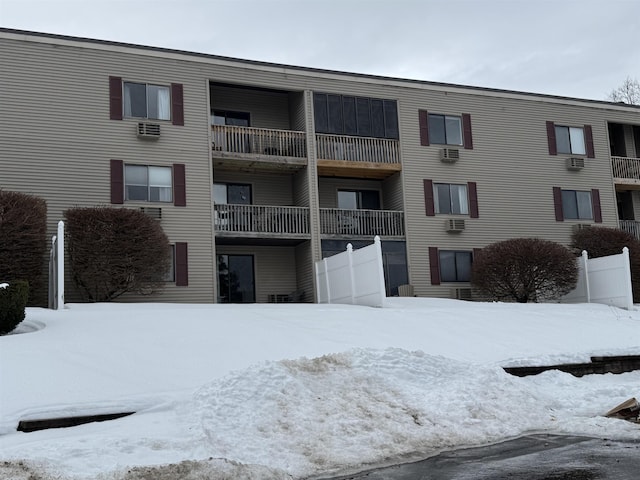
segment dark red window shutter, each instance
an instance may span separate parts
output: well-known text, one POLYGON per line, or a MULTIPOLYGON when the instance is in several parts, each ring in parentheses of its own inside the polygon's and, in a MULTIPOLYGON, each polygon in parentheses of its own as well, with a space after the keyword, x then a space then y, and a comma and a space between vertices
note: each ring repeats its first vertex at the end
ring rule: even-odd
POLYGON ((562 192, 560 187, 553 187, 553 197, 555 213, 556 221, 564 221, 563 209, 562 202, 562 192))
POLYGON ((175 242, 175 280, 176 286, 188 286, 188 254, 187 243, 181 242, 175 242))
POLYGON ((433 184, 432 180, 426 179, 423 182, 424 191, 425 207, 425 211, 427 216, 435 216, 434 192, 433 188, 433 184))
POLYGON ((586 149, 586 153, 588 158, 595 158, 594 144, 593 140, 592 127, 589 125, 584 125, 584 132, 586 149))
POLYGON ((463 136, 464 149, 473 149, 472 129, 471 124, 471 118, 470 114, 462 114, 463 136))
POLYGON ((428 112, 425 110, 419 110, 419 118, 420 140, 420 144, 423 146, 430 146, 429 140, 428 119, 428 112))
POLYGON ((110 188, 111 204, 124 204, 124 177, 123 160, 112 160, 110 162, 110 188))
POLYGON ((555 125, 552 121, 547 121, 546 123, 548 142, 549 155, 557 155, 557 147, 555 131, 555 125))
POLYGON ((436 247, 429 247, 429 259, 430 267, 431 285, 440 285, 439 257, 438 250, 436 247))
POLYGON ((592 189, 591 192, 593 212, 593 218, 596 223, 602 223, 602 216, 600 198, 599 189, 592 189))
POLYGON ((172 121, 173 125, 184 125, 184 117, 183 94, 183 84, 173 84, 172 82, 171 87, 172 109, 172 121))
POLYGON ((117 77, 109 76, 109 89, 110 111, 110 120, 122 120, 123 116, 123 109, 122 86, 122 81, 121 77, 117 77))
POLYGON ((477 193, 477 182, 468 182, 467 187, 468 187, 469 207, 469 213, 471 218, 479 218, 478 204, 477 193))
POLYGON ((186 183, 185 164, 173 164, 173 176, 174 198, 174 206, 186 206, 186 183))

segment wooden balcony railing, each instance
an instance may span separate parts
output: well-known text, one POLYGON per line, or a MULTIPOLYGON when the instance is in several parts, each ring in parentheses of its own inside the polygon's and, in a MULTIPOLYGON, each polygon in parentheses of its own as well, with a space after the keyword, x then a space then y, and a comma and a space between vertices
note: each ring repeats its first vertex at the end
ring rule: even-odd
POLYGON ((613 176, 615 178, 640 180, 640 158, 616 157, 611 157, 613 176))
POLYGON ((622 230, 633 235, 636 239, 640 240, 640 222, 633 220, 619 220, 620 228, 622 230))
POLYGON ((399 145, 399 141, 379 138, 361 137, 337 135, 316 134, 317 152, 317 158, 325 160, 343 160, 357 162, 365 162, 391 164, 400 164, 399 145))
POLYGON ((309 235, 309 209, 304 207, 249 205, 215 204, 214 209, 214 223, 216 232, 254 233, 259 234, 309 235))
POLYGON ((307 158, 305 132, 247 127, 219 125, 212 125, 212 147, 214 151, 264 155, 272 155, 286 157, 307 158))
POLYGON ((377 235, 381 236, 404 237, 404 216, 402 211, 376 210, 353 210, 329 208, 321 208, 320 212, 321 234, 353 236, 365 236, 369 237, 377 235))

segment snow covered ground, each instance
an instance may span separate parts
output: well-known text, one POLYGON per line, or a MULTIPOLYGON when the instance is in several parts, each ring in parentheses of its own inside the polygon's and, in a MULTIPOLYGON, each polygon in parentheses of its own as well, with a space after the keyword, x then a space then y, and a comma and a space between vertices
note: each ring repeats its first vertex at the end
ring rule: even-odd
POLYGON ((593 435, 614 438, 640 438, 640 427, 625 421, 604 418, 601 414, 630 397, 640 397, 640 372, 579 377, 554 371, 523 379, 507 375, 500 366, 535 365, 588 361, 591 355, 640 354, 640 314, 599 305, 577 305, 474 303, 440 299, 392 298, 385 309, 339 305, 256 305, 74 304, 59 312, 28 308, 27 319, 18 329, 24 333, 0 337, 0 478, 39 478, 108 480, 230 478, 263 479, 306 478, 428 456, 444 449, 490 443, 536 431, 593 435), (130 411, 139 413, 119 420, 29 433, 15 432, 18 420, 130 411))

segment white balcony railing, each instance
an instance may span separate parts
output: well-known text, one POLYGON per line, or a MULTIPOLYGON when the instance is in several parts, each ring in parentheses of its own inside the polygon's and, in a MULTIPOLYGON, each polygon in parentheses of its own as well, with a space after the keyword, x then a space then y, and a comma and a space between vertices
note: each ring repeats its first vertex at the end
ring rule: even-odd
POLYGON ((260 234, 305 235, 309 234, 309 209, 304 207, 248 205, 215 204, 214 209, 214 224, 217 232, 255 233, 260 234))
POLYGON ((212 147, 214 151, 263 155, 270 155, 286 157, 307 158, 305 132, 247 127, 220 125, 212 125, 212 147))
POLYGON ((619 220, 620 229, 633 235, 636 239, 640 240, 640 222, 633 220, 619 220))
POLYGON ((316 134, 317 150, 317 158, 328 160, 344 160, 358 162, 366 162, 390 164, 400 164, 399 145, 399 141, 379 138, 361 137, 337 135, 316 134))
POLYGON ((369 237, 377 235, 383 236, 404 237, 404 217, 402 211, 377 210, 355 210, 328 208, 321 208, 320 213, 321 233, 325 234, 355 236, 365 236, 369 237))
POLYGON ((611 157, 613 176, 615 178, 640 180, 640 158, 617 157, 611 157))

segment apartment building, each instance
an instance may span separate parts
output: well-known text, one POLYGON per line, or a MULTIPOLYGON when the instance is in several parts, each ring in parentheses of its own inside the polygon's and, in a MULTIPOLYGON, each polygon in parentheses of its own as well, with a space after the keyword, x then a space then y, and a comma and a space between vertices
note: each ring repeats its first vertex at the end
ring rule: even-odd
MULTIPOLYGON (((186 302, 248 302, 315 301, 313 262, 345 249, 348 242, 357 248, 381 236, 388 295, 398 294, 398 285, 411 284, 418 296, 463 297, 469 295, 469 274, 475 252, 490 243, 514 237, 540 237, 567 244, 574 229, 596 224, 640 233, 640 108, 629 105, 296 67, 142 46, 5 29, 0 29, 0 188, 37 195, 47 200, 50 233, 69 207, 103 205, 141 209, 159 220, 173 247, 174 271, 161 292, 128 296, 122 300, 186 302)), ((67 301, 79 300, 68 277, 67 301)))

